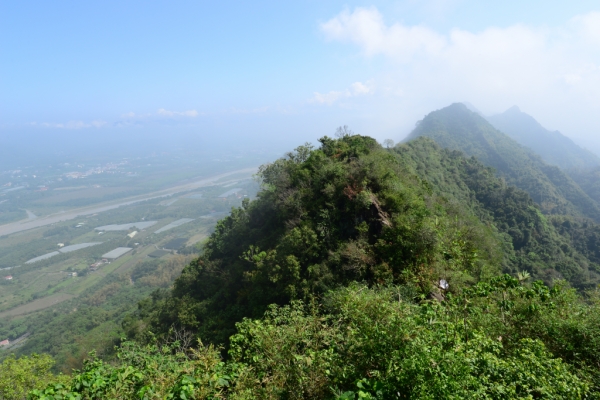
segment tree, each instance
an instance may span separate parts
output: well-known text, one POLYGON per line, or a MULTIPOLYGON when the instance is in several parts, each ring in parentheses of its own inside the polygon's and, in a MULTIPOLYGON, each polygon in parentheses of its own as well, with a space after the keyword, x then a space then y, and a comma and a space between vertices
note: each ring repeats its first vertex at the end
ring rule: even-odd
POLYGON ((383 143, 386 148, 388 148, 388 149, 393 147, 394 145, 394 141, 390 139, 385 139, 383 143))
POLYGON ((46 354, 42 355, 34 354, 28 357, 26 356, 16 359, 13 355, 4 360, 0 366, 0 399, 5 400, 18 400, 25 399, 29 391, 46 386, 50 381, 54 382, 64 380, 62 376, 57 378, 49 371, 54 364, 52 357, 46 354))
POLYGON ((354 133, 352 130, 351 131, 347 125, 337 127, 335 135, 337 138, 341 138, 351 136, 355 135, 354 134, 354 133))

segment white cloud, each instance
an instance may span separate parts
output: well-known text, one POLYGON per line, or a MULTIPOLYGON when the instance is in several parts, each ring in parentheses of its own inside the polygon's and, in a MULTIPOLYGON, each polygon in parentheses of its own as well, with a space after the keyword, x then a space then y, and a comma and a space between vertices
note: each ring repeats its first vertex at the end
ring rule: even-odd
MULTIPOLYGON (((383 102, 387 100, 391 107, 411 115, 410 119, 420 119, 424 113, 456 101, 469 101, 487 113, 502 111, 516 103, 551 129, 558 129, 575 135, 600 131, 600 121, 596 117, 600 102, 600 12, 592 12, 566 20, 562 26, 550 27, 537 27, 520 24, 504 27, 490 27, 477 32, 456 28, 446 32, 439 32, 422 25, 411 26, 397 22, 387 23, 379 11, 374 7, 343 11, 319 27, 327 40, 353 44, 365 58, 380 57, 388 61, 374 78, 380 89, 376 101, 383 102), (587 115, 587 118, 573 118, 574 115, 587 115)), ((332 104, 349 95, 350 91, 315 93, 314 102, 332 104)))
POLYGON ((397 23, 387 27, 382 16, 376 8, 358 8, 351 14, 347 9, 336 17, 321 25, 321 29, 329 40, 336 40, 358 44, 367 56, 382 54, 406 61, 419 52, 424 51, 428 53, 439 53, 446 44, 446 38, 424 27, 419 26, 409 27, 397 23))
POLYGON ((312 102, 322 104, 326 104, 330 105, 339 99, 346 96, 346 92, 331 91, 327 93, 323 93, 315 92, 313 98, 309 101, 312 102))
POLYGON ((447 62, 465 60, 465 56, 482 61, 496 62, 508 58, 512 62, 516 56, 529 54, 531 59, 531 50, 536 51, 545 45, 547 33, 518 25, 503 29, 489 28, 478 34, 454 28, 448 35, 443 35, 423 26, 407 26, 397 23, 387 26, 377 8, 357 8, 354 12, 344 11, 337 16, 320 26, 327 39, 357 44, 365 56, 383 55, 403 63, 413 63, 416 58, 436 59, 447 62))
POLYGON ((363 83, 359 82, 355 82, 347 89, 343 91, 331 91, 327 93, 323 93, 315 92, 313 98, 310 99, 309 102, 314 103, 331 105, 340 99, 353 97, 360 96, 368 94, 373 93, 372 82, 363 83))
POLYGON ((79 120, 73 120, 63 123, 53 123, 45 122, 41 123, 33 122, 28 125, 35 126, 39 126, 44 128, 65 129, 73 130, 89 128, 100 128, 106 125, 107 123, 106 121, 98 120, 94 120, 90 122, 86 122, 79 120))
POLYGON ((357 95, 361 95, 368 94, 373 90, 368 86, 360 82, 356 82, 351 85, 351 91, 355 96, 357 95))
POLYGON ((268 106, 263 106, 265 107, 260 107, 251 109, 241 108, 233 108, 224 112, 227 114, 244 114, 248 115, 251 114, 262 114, 267 113, 272 108, 268 106))
POLYGON ((95 120, 91 122, 91 125, 97 128, 99 128, 107 124, 107 123, 108 122, 99 120, 95 120))
POLYGON ((179 112, 177 111, 170 111, 162 108, 157 111, 157 114, 161 116, 172 117, 196 117, 200 114, 195 110, 191 110, 179 112))
POLYGON ((161 108, 155 112, 143 113, 136 113, 132 111, 122 114, 120 119, 114 122, 112 126, 119 128, 133 127, 140 128, 153 125, 166 123, 171 125, 176 124, 188 124, 184 120, 188 121, 200 115, 204 115, 195 110, 179 111, 172 111, 161 108))
MULTIPOLYGON (((129 119, 138 118, 141 116, 138 114, 133 113, 135 112, 127 112, 129 113, 122 114, 121 117, 125 119, 129 119)), ((151 114, 147 114, 148 117, 151 114)))
POLYGON ((570 29, 576 32, 576 34, 588 41, 596 44, 600 44, 600 12, 591 12, 586 14, 577 16, 571 19, 568 24, 570 29))

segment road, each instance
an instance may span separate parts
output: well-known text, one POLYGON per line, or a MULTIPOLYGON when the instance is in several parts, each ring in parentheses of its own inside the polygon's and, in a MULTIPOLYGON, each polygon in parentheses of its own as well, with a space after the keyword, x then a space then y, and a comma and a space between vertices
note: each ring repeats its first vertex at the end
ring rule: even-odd
POLYGON ((139 202, 161 197, 165 197, 206 186, 210 186, 218 180, 228 176, 243 173, 255 173, 258 169, 254 167, 229 172, 198 180, 181 185, 142 195, 135 196, 127 198, 86 207, 79 208, 52 215, 19 221, 3 225, 0 225, 0 236, 7 235, 52 224, 69 220, 79 217, 93 214, 115 209, 119 207, 133 204, 139 202))

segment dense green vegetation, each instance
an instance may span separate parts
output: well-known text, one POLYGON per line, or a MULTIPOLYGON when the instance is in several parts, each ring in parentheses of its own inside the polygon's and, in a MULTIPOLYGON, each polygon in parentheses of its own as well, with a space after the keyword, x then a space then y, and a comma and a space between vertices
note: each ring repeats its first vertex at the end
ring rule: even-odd
POLYGON ((205 247, 204 255, 187 267, 175 284, 172 294, 157 303, 148 304, 140 313, 151 315, 149 322, 156 334, 174 324, 197 332, 202 339, 224 344, 234 331, 234 323, 245 317, 260 317, 271 303, 285 304, 291 300, 302 299, 357 281, 373 284, 413 283, 427 294, 434 279, 445 279, 455 286, 500 272, 501 268, 496 236, 489 227, 460 207, 446 207, 446 199, 437 195, 409 166, 399 162, 396 154, 381 149, 373 139, 351 135, 341 140, 323 138, 321 149, 313 150, 306 146, 261 169, 264 188, 255 201, 245 203, 220 222, 205 247))
POLYGON ((51 368, 55 362, 49 355, 33 355, 29 357, 25 356, 18 359, 12 356, 5 359, 0 365, 0 399, 5 400, 20 400, 26 397, 28 392, 38 387, 42 387, 52 382, 65 382, 69 382, 69 377, 62 375, 56 376, 51 373, 51 368))
POLYGON ((587 195, 568 175, 557 167, 544 163, 540 157, 495 128, 481 116, 468 110, 463 104, 457 103, 443 109, 432 112, 419 123, 407 140, 423 136, 430 137, 443 147, 461 151, 468 156, 474 156, 486 165, 495 168, 508 184, 513 185, 526 191, 546 214, 570 215, 590 218, 600 222, 600 205, 587 195))
POLYGON ((486 283, 480 283, 441 303, 436 301, 419 302, 414 289, 407 285, 370 288, 355 284, 328 293, 319 305, 297 301, 285 307, 272 306, 261 320, 245 319, 237 325, 236 334, 232 336, 227 361, 223 360, 218 348, 210 345, 182 349, 181 342, 168 341, 143 347, 126 342, 119 350, 119 362, 115 364, 92 359, 66 384, 54 384, 33 392, 32 399, 93 398, 249 399, 253 398, 276 399, 328 398, 345 399, 436 398, 468 398, 497 399, 534 398, 557 399, 598 398, 598 372, 597 365, 600 335, 597 295, 585 305, 574 292, 558 285, 551 290, 540 283, 526 284, 508 276, 501 276, 486 283))
POLYGON ((598 202, 600 202, 600 167, 596 167, 594 168, 575 168, 568 170, 569 174, 576 183, 593 199, 598 202))
POLYGON ((557 166, 564 170, 575 169, 586 169, 596 167, 600 165, 600 158, 589 151, 580 147, 567 137, 556 131, 550 131, 546 129, 531 116, 521 111, 518 107, 514 106, 502 113, 485 118, 496 128, 509 136, 520 144, 531 149, 543 159, 546 163, 557 166))
MULTIPOLYGON (((262 170, 265 188, 254 202, 245 204, 219 223, 208 243, 204 255, 186 268, 169 297, 144 304, 140 312, 156 334, 175 324, 197 332, 202 339, 224 344, 234 330, 234 323, 245 317, 260 317, 270 303, 283 304, 357 281, 375 284, 412 282, 426 295, 435 280, 444 279, 454 288, 504 272, 525 271, 550 283, 555 278, 565 278, 582 289, 598 282, 598 265, 573 246, 574 237, 560 234, 526 193, 506 184, 475 159, 465 159, 460 153, 443 150, 430 140, 421 139, 388 152, 368 138, 357 137, 338 141, 324 139, 321 149, 312 151, 306 146, 262 170)), ((137 338, 136 322, 131 322, 130 334, 137 338)))
POLYGON ((494 257, 502 259, 502 268, 504 272, 528 271, 537 279, 542 279, 548 283, 557 278, 567 279, 574 285, 581 288, 593 286, 599 282, 600 262, 597 251, 599 226, 590 221, 573 217, 551 215, 545 217, 527 193, 507 184, 504 179, 496 177, 494 171, 474 158, 467 159, 458 151, 443 150, 431 140, 426 138, 420 138, 394 149, 401 157, 401 162, 411 166, 419 176, 431 184, 432 189, 441 196, 446 198, 451 205, 460 204, 495 231, 501 246, 500 254, 494 257))
POLYGON ((592 288, 599 274, 593 239, 586 244, 576 242, 596 232, 596 224, 574 216, 546 216, 526 192, 511 186, 476 159, 448 150, 425 137, 386 151, 368 136, 344 135, 338 139, 322 138, 319 149, 303 146, 259 171, 263 186, 255 201, 246 201, 218 223, 200 256, 185 267, 171 290, 158 290, 139 304, 137 312, 123 319, 123 327, 131 342, 122 342, 113 361, 93 357, 67 381, 40 387, 31 394, 33 399, 154 398, 240 398, 290 399, 309 398, 366 399, 415 398, 510 398, 600 398, 600 293, 592 288))

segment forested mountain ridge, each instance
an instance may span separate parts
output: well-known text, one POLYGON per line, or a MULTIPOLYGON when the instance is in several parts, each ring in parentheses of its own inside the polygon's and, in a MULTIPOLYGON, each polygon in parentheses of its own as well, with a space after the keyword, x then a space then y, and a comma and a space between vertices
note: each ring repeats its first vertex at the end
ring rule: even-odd
POLYGON ((503 132, 522 145, 532 150, 542 158, 546 163, 557 166, 564 170, 568 170, 573 168, 584 169, 600 166, 600 158, 589 151, 580 147, 569 138, 565 136, 558 131, 550 131, 545 128, 531 116, 521 111, 516 105, 503 112, 486 118, 495 128, 503 132))
POLYGON ((369 137, 351 136, 336 140, 323 138, 320 150, 303 147, 261 170, 264 187, 255 201, 246 203, 218 224, 201 257, 184 270, 171 293, 142 304, 139 316, 125 323, 132 338, 146 334, 139 328, 150 325, 154 334, 165 334, 172 325, 198 332, 199 337, 223 344, 234 331, 234 323, 245 317, 259 318, 271 303, 285 304, 292 300, 309 298, 355 281, 377 284, 400 284, 410 282, 427 295, 441 278, 456 289, 502 272, 526 271, 536 278, 549 282, 563 277, 579 288, 593 287, 600 277, 599 259, 586 248, 576 248, 571 227, 575 227, 575 219, 560 220, 560 233, 552 220, 545 217, 527 193, 507 184, 475 158, 466 159, 460 152, 443 149, 430 139, 421 138, 386 152, 369 137))
MULTIPOLYGON (((458 207, 446 207, 446 200, 433 192, 429 184, 420 178, 408 164, 400 163, 394 153, 383 150, 373 139, 356 135, 336 140, 324 137, 318 150, 305 145, 272 164, 262 167, 260 173, 264 187, 255 201, 247 203, 219 223, 200 258, 185 269, 167 298, 145 306, 140 315, 152 315, 142 326, 150 324, 156 334, 173 325, 199 331, 200 337, 223 343, 234 331, 234 323, 245 317, 260 317, 271 303, 284 304, 295 299, 304 299, 356 281, 380 284, 409 281, 425 293, 429 292, 435 280, 443 278, 457 285, 481 276, 491 276, 501 271, 500 257, 497 253, 499 236, 476 218, 462 218, 468 211, 458 207)), ((135 322, 128 328, 135 337, 137 326, 135 322)))
POLYGON ((592 274, 595 264, 570 245, 570 233, 584 232, 584 226, 569 227, 579 221, 569 216, 557 223, 543 215, 526 192, 510 186, 476 159, 445 149, 425 137, 387 151, 369 137, 354 135, 338 139, 322 138, 320 148, 302 147, 260 170, 263 187, 256 200, 247 201, 219 223, 200 257, 185 268, 172 290, 156 292, 123 324, 130 337, 147 345, 121 343, 118 360, 109 363, 94 358, 65 383, 55 383, 31 393, 31 399, 88 398, 192 398, 339 399, 522 398, 569 399, 600 398, 600 374, 596 365, 600 355, 600 295, 592 291, 583 299, 563 281, 553 281, 553 287, 529 280, 530 275, 542 276, 551 269, 573 281, 592 274), (516 276, 501 275, 502 270, 522 268, 516 276), (227 352, 219 352, 219 344, 226 344, 227 352), (194 347, 192 337, 203 340, 194 347))
POLYGON ((567 215, 591 218, 596 221, 600 221, 600 206, 591 198, 564 172, 560 168, 544 163, 540 157, 495 128, 481 116, 469 110, 460 102, 428 114, 405 140, 406 142, 421 136, 430 137, 443 147, 464 152, 467 156, 474 156, 486 165, 494 167, 507 182, 526 191, 540 207, 545 214, 567 215))
POLYGON ((503 272, 530 271, 536 278, 543 279, 548 283, 557 278, 565 278, 574 285, 581 288, 596 284, 600 277, 600 239, 598 234, 600 227, 589 220, 566 216, 542 215, 538 206, 526 192, 508 184, 505 180, 496 176, 496 172, 491 167, 487 167, 474 157, 465 158, 462 152, 455 150, 443 149, 430 138, 421 137, 393 149, 400 155, 401 162, 409 164, 419 177, 429 183, 433 190, 453 204, 459 203, 468 207, 471 213, 487 224, 493 226, 504 239, 503 252, 503 272))
POLYGON ((532 117, 522 112, 515 106, 500 114, 490 116, 485 118, 495 127, 508 135, 522 145, 527 147, 535 152, 548 164, 559 166, 592 199, 600 204, 600 158, 589 151, 578 146, 571 140, 557 131, 549 131, 542 126, 532 117))

